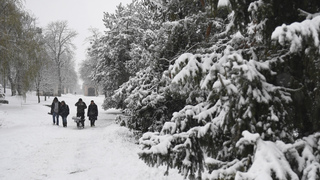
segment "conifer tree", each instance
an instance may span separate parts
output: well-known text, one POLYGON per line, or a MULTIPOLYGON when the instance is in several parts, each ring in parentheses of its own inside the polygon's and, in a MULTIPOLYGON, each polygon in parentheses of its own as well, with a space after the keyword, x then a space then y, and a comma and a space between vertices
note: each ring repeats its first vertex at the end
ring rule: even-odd
MULTIPOLYGON (((298 9, 294 9, 299 2, 292 2, 289 7, 293 9, 288 17, 288 12, 278 12, 278 4, 283 2, 282 6, 289 2, 261 1, 231 1, 228 7, 232 9, 223 32, 217 33, 211 40, 215 42, 215 46, 201 52, 209 52, 211 53, 184 54, 175 60, 175 64, 165 73, 172 79, 170 86, 178 86, 188 92, 187 87, 196 87, 197 81, 206 96, 196 104, 188 104, 181 110, 173 115, 171 122, 165 123, 160 133, 156 132, 145 133, 139 141, 143 148, 139 156, 150 166, 165 165, 169 168, 177 168, 186 177, 192 179, 196 177, 201 178, 204 172, 206 178, 215 179, 255 179, 263 172, 267 171, 271 173, 263 176, 275 179, 296 179, 307 176, 299 169, 295 169, 292 162, 286 160, 277 162, 285 168, 279 170, 272 167, 254 168, 269 160, 268 158, 261 160, 260 148, 263 143, 272 145, 276 151, 272 155, 278 154, 280 159, 286 158, 284 153, 288 153, 286 157, 294 155, 272 142, 278 141, 286 143, 293 142, 297 136, 293 132, 299 129, 297 122, 300 118, 290 113, 296 109, 290 105, 296 101, 291 98, 293 94, 301 90, 301 86, 287 82, 288 78, 284 74, 283 64, 287 64, 293 54, 301 49, 307 49, 303 45, 305 34, 307 38, 319 36, 319 30, 313 26, 308 27, 313 34, 300 29, 305 25, 282 26, 282 30, 276 29, 272 37, 283 45, 288 42, 294 52, 288 53, 285 48, 276 48, 271 38, 271 33, 280 23, 296 21, 298 9), (275 23, 269 22, 269 18, 276 18, 275 23), (248 172, 242 174, 237 171, 248 172), (248 136, 246 132, 250 132, 248 136)), ((320 171, 315 169, 312 173, 316 174, 320 171)), ((313 38, 313 42, 317 42, 319 38, 313 38)), ((301 157, 294 157, 296 161, 301 157)), ((315 43, 315 47, 319 46, 315 43)))

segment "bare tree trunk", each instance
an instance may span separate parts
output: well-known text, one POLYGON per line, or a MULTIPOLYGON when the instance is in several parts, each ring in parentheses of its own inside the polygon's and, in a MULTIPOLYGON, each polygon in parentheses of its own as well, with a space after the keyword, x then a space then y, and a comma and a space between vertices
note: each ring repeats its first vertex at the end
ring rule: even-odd
POLYGON ((37 78, 35 80, 36 90, 38 98, 38 103, 40 103, 40 90, 41 78, 41 74, 39 69, 39 72, 37 74, 37 78))
POLYGON ((96 96, 99 96, 99 93, 98 88, 99 88, 97 84, 98 83, 94 83, 95 93, 96 96))
POLYGON ((16 87, 15 83, 11 82, 10 85, 11 83, 11 96, 15 96, 16 94, 16 87))
POLYGON ((37 91, 36 89, 38 98, 38 103, 40 103, 40 90, 37 86, 37 91))
POLYGON ((11 85, 11 96, 15 96, 16 94, 16 84, 10 76, 8 75, 9 76, 8 79, 11 85))
MULTIPOLYGON (((17 74, 17 81, 16 79, 17 85, 17 89, 18 95, 21 95, 19 96, 23 95, 22 89, 22 85, 21 78, 19 74, 17 74)), ((20 73, 19 70, 18 73, 20 73)))
POLYGON ((26 92, 23 92, 22 95, 24 101, 26 104, 26 97, 27 99, 26 92))
POLYGON ((6 80, 4 75, 4 85, 3 86, 4 90, 4 94, 6 94, 6 80))
POLYGON ((58 95, 60 98, 62 91, 62 82, 61 73, 61 69, 59 65, 58 68, 58 76, 59 80, 58 85, 58 95))
POLYGON ((7 70, 3 69, 4 70, 3 77, 3 84, 4 94, 6 94, 6 71, 7 70))

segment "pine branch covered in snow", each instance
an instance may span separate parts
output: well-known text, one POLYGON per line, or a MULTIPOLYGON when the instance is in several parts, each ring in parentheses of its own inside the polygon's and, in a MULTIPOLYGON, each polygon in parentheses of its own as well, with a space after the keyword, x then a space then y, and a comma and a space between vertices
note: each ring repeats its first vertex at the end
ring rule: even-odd
POLYGON ((274 32, 272 34, 272 39, 276 40, 282 45, 286 45, 286 43, 289 43, 290 48, 290 52, 294 53, 297 52, 301 51, 304 49, 306 53, 311 48, 316 48, 316 50, 319 54, 319 45, 320 23, 320 16, 317 16, 312 19, 308 19, 303 21, 304 22, 298 23, 298 22, 287 25, 283 24, 282 26, 276 28, 274 32), (312 46, 306 49, 305 49, 305 47, 309 45, 312 46))
POLYGON ((288 179, 297 180, 299 179, 297 175, 291 168, 284 154, 277 146, 274 142, 270 141, 263 141, 258 134, 252 134, 245 130, 242 135, 245 136, 238 141, 237 146, 254 145, 254 153, 252 159, 253 161, 251 166, 248 171, 244 173, 238 171, 235 177, 236 180, 263 179, 269 180, 276 179, 288 179))

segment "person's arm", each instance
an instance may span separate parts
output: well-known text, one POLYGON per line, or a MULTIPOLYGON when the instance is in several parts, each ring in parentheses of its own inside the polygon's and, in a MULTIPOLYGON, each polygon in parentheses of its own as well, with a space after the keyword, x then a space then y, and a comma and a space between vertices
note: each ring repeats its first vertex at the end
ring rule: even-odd
POLYGON ((66 105, 66 111, 67 109, 66 116, 70 115, 69 114, 69 110, 70 112, 68 105, 66 105))
POLYGON ((89 117, 90 108, 90 104, 87 112, 87 116, 89 117))
POLYGON ((59 113, 59 115, 63 117, 64 115, 64 109, 62 108, 60 108, 59 113))

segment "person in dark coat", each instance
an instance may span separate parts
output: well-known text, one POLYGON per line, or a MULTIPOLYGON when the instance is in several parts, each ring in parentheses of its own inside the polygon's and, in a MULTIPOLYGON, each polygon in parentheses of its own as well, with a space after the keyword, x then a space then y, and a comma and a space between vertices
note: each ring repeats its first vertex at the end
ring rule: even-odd
POLYGON ((53 117, 53 126, 54 124, 59 125, 59 114, 60 106, 60 102, 59 102, 57 97, 55 97, 51 105, 51 113, 53 117))
POLYGON ((97 120, 98 113, 98 109, 96 104, 95 104, 93 100, 91 100, 91 102, 88 108, 87 116, 88 116, 91 123, 91 127, 94 126, 95 126, 95 120, 97 120))
POLYGON ((67 127, 67 117, 69 114, 69 108, 67 104, 66 105, 65 101, 61 101, 60 112, 59 114, 61 115, 63 122, 63 127, 67 127))
POLYGON ((81 119, 82 126, 84 127, 85 116, 84 113, 85 115, 85 110, 87 107, 85 103, 83 102, 81 98, 80 98, 76 104, 74 105, 77 106, 77 117, 80 117, 81 119))

